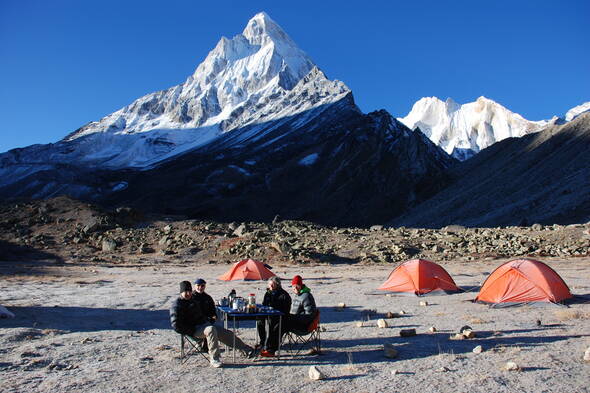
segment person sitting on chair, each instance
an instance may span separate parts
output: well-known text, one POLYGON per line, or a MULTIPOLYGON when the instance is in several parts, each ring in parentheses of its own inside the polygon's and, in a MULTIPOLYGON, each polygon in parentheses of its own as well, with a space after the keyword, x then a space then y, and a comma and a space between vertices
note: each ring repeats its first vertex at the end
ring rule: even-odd
MULTIPOLYGON (((190 336, 194 338, 205 338, 207 342, 209 353, 211 366, 217 368, 222 366, 220 359, 219 340, 229 346, 233 345, 234 336, 232 331, 215 326, 208 321, 201 309, 199 304, 193 300, 193 293, 190 281, 182 281, 180 284, 180 296, 174 300, 170 309, 170 319, 172 327, 177 333, 190 336)), ((237 337, 235 337, 236 348, 246 356, 250 358, 254 355, 254 350, 237 337)))
POLYGON ((287 329, 290 331, 306 331, 308 327, 312 322, 315 316, 317 309, 314 298, 309 288, 303 284, 302 277, 298 275, 295 275, 291 283, 295 295, 292 301, 290 313, 287 319, 287 329))
MULTIPOLYGON (((282 287, 280 277, 274 276, 267 281, 267 290, 264 296, 262 305, 269 306, 281 312, 286 315, 288 314, 291 306, 291 297, 282 287)), ((264 357, 273 357, 275 352, 278 348, 279 342, 279 325, 280 317, 274 316, 268 319, 269 330, 267 335, 265 321, 257 320, 257 326, 258 332, 263 349, 260 354, 264 357)), ((284 323, 281 329, 285 329, 284 323)))
POLYGON ((206 284, 207 284, 205 280, 201 278, 195 279, 195 289, 193 292, 192 297, 195 302, 199 304, 204 315, 210 323, 215 323, 217 319, 216 307, 213 299, 210 295, 205 292, 206 284))

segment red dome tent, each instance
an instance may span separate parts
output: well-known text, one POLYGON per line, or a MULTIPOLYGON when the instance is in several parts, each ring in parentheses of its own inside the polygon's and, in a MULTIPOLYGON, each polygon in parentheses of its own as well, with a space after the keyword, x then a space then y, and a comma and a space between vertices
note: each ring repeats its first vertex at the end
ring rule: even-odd
POLYGON ((265 280, 276 275, 264 266, 262 262, 250 259, 246 259, 236 263, 228 272, 217 278, 225 281, 242 280, 265 280))
POLYGON ((573 297, 568 287, 559 275, 547 265, 539 261, 531 259, 517 259, 505 263, 498 267, 485 281, 475 301, 483 303, 489 303, 496 307, 513 306, 534 303, 558 303, 573 297))
POLYGON ((381 290, 388 291, 404 294, 414 294, 418 296, 422 296, 427 294, 454 293, 462 290, 456 286, 454 281, 444 268, 433 262, 422 259, 415 259, 404 262, 393 270, 386 281, 377 289, 381 290))

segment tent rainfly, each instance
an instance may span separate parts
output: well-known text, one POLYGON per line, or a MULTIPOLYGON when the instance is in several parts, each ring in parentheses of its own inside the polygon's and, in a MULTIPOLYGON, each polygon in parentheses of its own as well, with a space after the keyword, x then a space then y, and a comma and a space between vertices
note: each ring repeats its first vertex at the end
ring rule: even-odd
POLYGON ((490 304, 495 307, 515 306, 534 303, 559 303, 573 297, 568 287, 562 278, 551 268, 542 262, 531 259, 517 259, 502 264, 485 280, 475 301, 490 304))
POLYGON ((250 259, 245 259, 236 263, 231 269, 217 279, 226 281, 241 280, 247 281, 252 280, 265 280, 276 275, 268 269, 262 262, 250 259))
POLYGON ((447 271, 439 265, 433 262, 422 259, 415 259, 404 262, 391 272, 388 278, 378 289, 403 294, 413 294, 419 296, 430 295, 444 293, 453 293, 461 291, 447 271))

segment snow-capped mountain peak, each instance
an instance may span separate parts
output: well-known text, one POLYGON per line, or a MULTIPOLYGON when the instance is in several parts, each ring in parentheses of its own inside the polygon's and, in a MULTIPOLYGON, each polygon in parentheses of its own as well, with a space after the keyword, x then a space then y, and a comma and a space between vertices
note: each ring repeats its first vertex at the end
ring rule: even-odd
POLYGON ((183 84, 161 91, 149 94, 96 122, 90 123, 66 137, 64 141, 73 141, 80 138, 93 136, 93 152, 88 156, 97 165, 121 167, 126 165, 139 166, 149 165, 161 159, 206 143, 222 133, 262 121, 266 122, 297 114, 319 106, 337 102, 351 92, 341 81, 329 81, 312 61, 266 13, 262 12, 250 19, 242 33, 230 39, 222 37, 215 47, 183 84), (146 145, 145 141, 158 141, 157 149, 146 145), (124 143, 122 138, 106 138, 106 136, 127 135, 124 143), (295 90, 310 93, 305 96, 297 96, 295 90), (140 135, 148 132, 156 138, 147 138, 140 135), (145 139, 141 141, 129 137, 134 135, 145 139), (132 164, 122 157, 133 157, 132 164))
POLYGON ((570 121, 574 119, 581 114, 590 111, 590 102, 586 102, 571 109, 566 113, 565 118, 566 121, 570 121))
POLYGON ((408 115, 398 120, 412 129, 419 127, 431 140, 456 158, 463 160, 498 141, 510 137, 519 137, 540 130, 556 120, 531 121, 524 119, 521 115, 512 112, 493 100, 481 95, 476 101, 461 105, 449 98, 445 102, 436 97, 425 97, 416 102, 408 115))

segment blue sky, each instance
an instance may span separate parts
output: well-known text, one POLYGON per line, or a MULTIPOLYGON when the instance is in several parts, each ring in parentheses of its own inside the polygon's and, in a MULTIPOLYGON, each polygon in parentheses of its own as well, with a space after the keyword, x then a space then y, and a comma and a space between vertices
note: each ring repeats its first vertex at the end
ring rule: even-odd
POLYGON ((117 110, 143 95, 184 82, 222 36, 231 37, 241 32, 250 18, 260 11, 266 11, 316 63, 330 78, 342 80, 352 89, 357 103, 364 113, 384 108, 397 117, 406 116, 415 101, 425 96, 450 97, 460 103, 470 102, 483 95, 534 121, 562 114, 572 107, 590 100, 590 2, 586 0, 550 1, 422 1, 294 1, 286 5, 276 1, 154 1, 0 0, 0 152, 37 143, 55 142, 81 126, 117 110))

